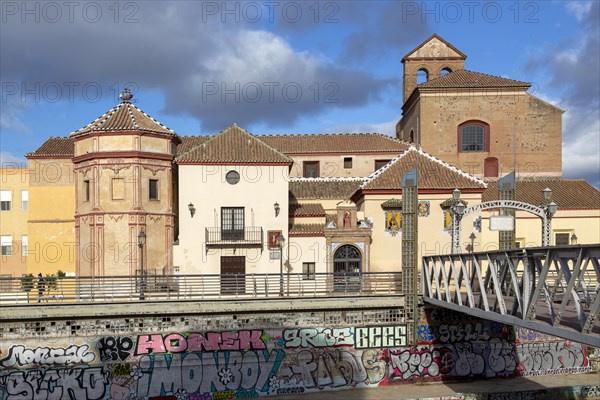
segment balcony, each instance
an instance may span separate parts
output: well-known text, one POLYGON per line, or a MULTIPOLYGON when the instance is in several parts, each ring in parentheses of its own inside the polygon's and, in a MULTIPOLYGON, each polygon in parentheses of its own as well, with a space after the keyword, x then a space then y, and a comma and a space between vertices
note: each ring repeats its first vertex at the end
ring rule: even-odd
POLYGON ((225 230, 220 227, 206 227, 206 247, 263 247, 263 231, 262 227, 244 227, 243 229, 225 230))

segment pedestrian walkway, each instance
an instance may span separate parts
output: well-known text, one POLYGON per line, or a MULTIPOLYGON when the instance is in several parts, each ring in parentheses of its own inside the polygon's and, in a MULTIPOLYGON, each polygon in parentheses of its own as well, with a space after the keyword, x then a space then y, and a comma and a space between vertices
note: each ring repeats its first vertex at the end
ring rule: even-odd
POLYGON ((412 384, 394 385, 365 389, 355 389, 339 391, 328 391, 290 395, 268 396, 273 400, 406 400, 410 399, 431 400, 458 400, 517 399, 559 400, 564 399, 600 399, 600 372, 595 373, 563 375, 553 375, 530 377, 498 378, 447 383, 439 382, 412 384))

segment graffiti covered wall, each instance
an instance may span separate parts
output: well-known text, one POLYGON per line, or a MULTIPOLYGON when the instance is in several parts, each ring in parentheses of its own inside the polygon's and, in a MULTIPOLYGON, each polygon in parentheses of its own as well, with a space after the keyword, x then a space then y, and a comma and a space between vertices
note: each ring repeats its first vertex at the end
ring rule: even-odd
POLYGON ((586 346, 535 333, 438 309, 427 310, 418 330, 419 342, 416 346, 407 346, 406 327, 401 322, 388 325, 346 326, 345 322, 330 326, 296 327, 297 318, 279 327, 258 328, 251 318, 238 322, 239 329, 219 330, 198 329, 178 330, 149 329, 131 334, 76 336, 67 335, 43 339, 39 337, 24 338, 0 341, 0 400, 17 399, 116 399, 213 400, 243 398, 406 383, 431 380, 586 372, 590 370, 586 346))

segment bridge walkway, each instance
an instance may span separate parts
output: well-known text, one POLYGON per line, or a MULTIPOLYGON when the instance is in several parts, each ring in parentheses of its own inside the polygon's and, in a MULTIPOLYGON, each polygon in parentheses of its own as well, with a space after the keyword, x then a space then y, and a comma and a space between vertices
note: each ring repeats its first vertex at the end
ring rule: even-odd
POLYGON ((550 399, 554 400, 571 399, 600 399, 600 372, 584 374, 554 375, 510 378, 499 378, 453 382, 442 382, 383 386, 375 388, 297 394, 269 396, 269 400, 407 400, 411 399, 432 400, 486 399, 490 398, 503 399, 550 399))

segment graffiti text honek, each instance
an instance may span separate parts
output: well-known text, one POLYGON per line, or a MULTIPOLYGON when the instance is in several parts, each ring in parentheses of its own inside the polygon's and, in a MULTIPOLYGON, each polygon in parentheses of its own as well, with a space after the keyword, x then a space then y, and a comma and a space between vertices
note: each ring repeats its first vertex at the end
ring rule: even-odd
POLYGON ((337 347, 354 346, 354 341, 351 328, 342 328, 338 329, 324 328, 308 328, 306 329, 286 329, 283 333, 283 340, 284 338, 286 348, 299 348, 297 347, 307 348, 311 347, 316 348, 337 347))
POLYGON ((21 367, 33 365, 62 366, 72 365, 85 363, 89 363, 95 360, 95 353, 88 352, 89 346, 86 344, 80 346, 76 345, 72 345, 65 348, 38 347, 34 349, 28 349, 21 345, 12 346, 9 353, 4 359, 0 360, 0 366, 6 368, 17 367, 21 367))
POLYGON ((173 333, 165 336, 159 334, 147 335, 142 335, 138 337, 136 353, 138 355, 154 353, 174 353, 191 352, 214 351, 246 350, 255 349, 266 349, 266 346, 261 337, 263 331, 259 330, 245 330, 236 332, 209 332, 204 335, 200 333, 193 332, 185 336, 177 333, 173 333))
POLYGON ((364 327, 355 329, 355 345, 357 349, 368 348, 377 348, 398 347, 406 345, 406 325, 401 325, 399 326, 386 326, 364 327))

